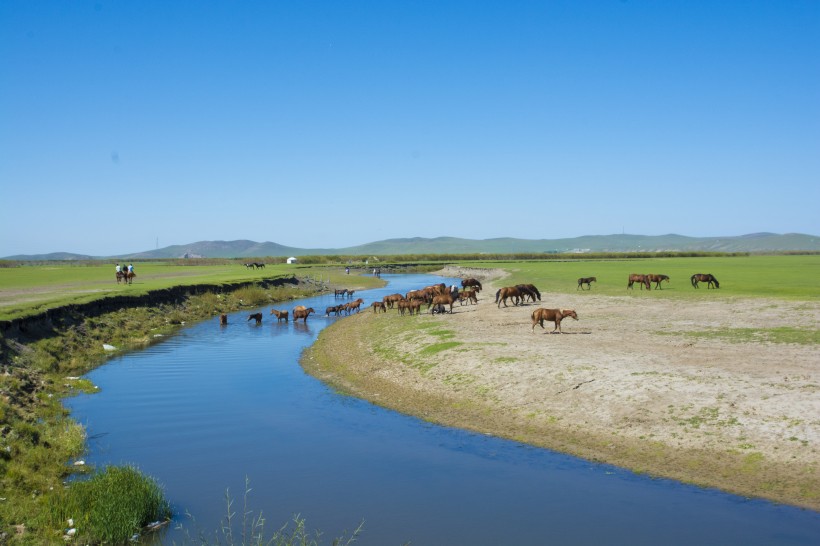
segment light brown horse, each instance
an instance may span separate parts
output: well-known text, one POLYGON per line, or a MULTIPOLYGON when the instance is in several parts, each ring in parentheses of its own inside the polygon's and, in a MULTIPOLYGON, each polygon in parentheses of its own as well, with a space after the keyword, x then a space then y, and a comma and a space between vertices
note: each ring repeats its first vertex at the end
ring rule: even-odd
POLYGON ((293 318, 295 323, 301 318, 306 325, 307 318, 310 314, 315 312, 313 308, 304 308, 304 306, 298 306, 303 308, 302 309, 294 308, 293 313, 293 318))
POLYGON ((439 305, 440 306, 449 306, 449 312, 452 314, 454 299, 452 295, 448 293, 434 296, 428 305, 427 309, 429 311, 431 307, 436 306, 437 309, 439 305))
POLYGON ((534 333, 534 327, 537 323, 544 329, 543 321, 553 321, 555 324, 555 328, 551 333, 558 331, 559 333, 563 333, 561 329, 561 321, 566 317, 571 317, 576 320, 578 320, 577 312, 571 309, 554 309, 538 308, 532 312, 531 316, 532 320, 532 330, 534 333))
POLYGON ((630 274, 628 281, 628 289, 633 289, 633 283, 638 282, 641 286, 641 290, 643 290, 643 287, 646 286, 647 290, 651 290, 651 285, 647 275, 641 274, 630 274))
POLYGON ((271 309, 270 314, 274 314, 277 318, 277 322, 281 322, 283 320, 287 323, 289 318, 289 313, 287 310, 283 310, 271 309))
POLYGON ((648 274, 647 277, 650 283, 654 282, 656 284, 655 289, 662 289, 661 284, 663 282, 670 282, 669 276, 661 274, 648 274))
POLYGON ((598 278, 594 277, 587 277, 583 278, 579 278, 578 281, 578 286, 576 290, 580 289, 583 290, 583 285, 586 284, 589 290, 590 289, 591 291, 591 282, 596 282, 598 278))
POLYGON ((463 290, 458 294, 458 298, 461 305, 464 305, 465 300, 471 304, 477 304, 478 300, 476 294, 477 290, 463 290))
POLYGON ((519 303, 523 303, 523 294, 521 288, 518 286, 513 286, 511 287, 503 287, 496 292, 496 298, 495 300, 499 309, 502 302, 506 308, 507 306, 506 300, 510 298, 515 306, 519 305, 519 303))
POLYGON ((261 325, 263 316, 261 312, 260 313, 250 314, 247 319, 247 321, 254 319, 257 325, 261 325))
POLYGON ((360 298, 346 304, 346 308, 345 310, 348 315, 353 311, 360 312, 360 307, 364 300, 360 298))
POLYGON ((698 288, 698 282, 707 282, 707 289, 712 288, 713 283, 715 288, 719 288, 719 283, 717 279, 711 274, 694 274, 690 279, 692 284, 694 288, 698 288))
POLYGON ((393 309, 394 305, 405 298, 400 294, 396 293, 388 296, 384 296, 382 300, 386 307, 386 308, 393 309))

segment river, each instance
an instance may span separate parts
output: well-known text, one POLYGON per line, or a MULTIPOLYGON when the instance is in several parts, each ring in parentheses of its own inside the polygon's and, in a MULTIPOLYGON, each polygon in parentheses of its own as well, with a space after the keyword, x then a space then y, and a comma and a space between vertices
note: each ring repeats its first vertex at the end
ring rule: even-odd
MULTIPOLYGON (((235 499, 233 509, 241 518, 246 479, 250 484, 249 509, 263 515, 271 532, 300 513, 310 528, 323 531, 324 543, 365 521, 358 545, 427 545, 570 544, 575 545, 820 544, 820 513, 637 475, 631 472, 492 437, 434 425, 336 393, 301 369, 298 356, 335 317, 323 317, 326 306, 342 301, 331 294, 274 306, 289 309, 300 303, 318 310, 305 324, 277 323, 267 307, 230 314, 228 326, 220 326, 217 318, 190 326, 150 348, 117 357, 87 375, 101 389, 99 393, 66 399, 65 404, 89 434, 87 462, 97 465, 132 464, 159 481, 176 512, 174 521, 154 542, 181 544, 186 534, 215 533, 226 514, 226 492, 235 499), (260 326, 246 320, 248 313, 262 311, 266 317, 260 326)), ((443 281, 431 275, 384 275, 388 287, 356 293, 368 303, 385 295, 443 281)))

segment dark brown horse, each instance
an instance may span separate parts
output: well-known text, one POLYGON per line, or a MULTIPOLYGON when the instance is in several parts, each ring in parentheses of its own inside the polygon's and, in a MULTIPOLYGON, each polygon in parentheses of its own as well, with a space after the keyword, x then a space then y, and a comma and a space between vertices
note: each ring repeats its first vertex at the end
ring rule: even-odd
POLYGON ((532 284, 520 284, 516 285, 522 293, 522 297, 528 297, 532 301, 541 301, 541 295, 537 288, 532 284))
POLYGON ((257 325, 261 325, 263 316, 261 312, 260 313, 250 314, 247 319, 247 321, 254 319, 257 325))
POLYGON ((719 288, 719 283, 717 279, 711 274, 693 274, 690 279, 693 287, 698 289, 698 282, 707 282, 707 289, 713 287, 712 285, 714 284, 714 288, 719 288))
POLYGON ((462 280, 461 284, 462 288, 473 287, 476 292, 480 292, 483 288, 481 284, 477 279, 473 278, 467 278, 462 280))
POLYGON ((578 281, 578 286, 576 290, 579 289, 583 290, 583 285, 586 284, 587 288, 591 290, 591 282, 597 282, 597 278, 595 277, 586 277, 584 278, 579 278, 578 281))
POLYGON ((662 289, 661 284, 664 281, 668 283, 670 280, 669 276, 660 274, 648 274, 647 276, 649 281, 656 283, 655 289, 662 289))
POLYGON ((348 290, 346 289, 335 289, 334 292, 334 297, 343 297, 347 294, 348 290))
POLYGON ((630 274, 628 281, 628 289, 633 289, 633 283, 638 282, 641 286, 641 290, 643 290, 643 287, 646 286, 647 290, 651 290, 651 285, 647 275, 641 274, 630 274))
POLYGON ((220 317, 220 325, 224 325, 223 326, 228 324, 228 315, 226 314, 221 314, 220 317))

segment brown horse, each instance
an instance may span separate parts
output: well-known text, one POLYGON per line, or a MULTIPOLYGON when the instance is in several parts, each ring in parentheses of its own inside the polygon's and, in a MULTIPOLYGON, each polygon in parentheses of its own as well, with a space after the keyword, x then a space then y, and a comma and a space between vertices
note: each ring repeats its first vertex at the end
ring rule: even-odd
POLYGON ((575 310, 569 309, 559 310, 561 309, 552 309, 538 308, 532 312, 531 316, 532 320, 532 331, 534 331, 534 327, 537 323, 544 329, 543 321, 553 321, 555 324, 555 328, 551 333, 558 331, 559 333, 563 333, 561 329, 561 321, 566 317, 571 317, 576 320, 579 320, 575 310))
POLYGON ((223 326, 228 324, 228 315, 226 314, 221 314, 220 317, 220 325, 224 325, 223 326))
POLYGON ((250 314, 247 319, 247 321, 249 321, 253 319, 255 320, 257 325, 261 325, 263 316, 261 312, 260 313, 250 314))
POLYGON ((458 297, 460 304, 463 305, 465 301, 468 301, 471 305, 478 302, 476 294, 477 290, 463 290, 459 293, 458 297))
POLYGON ((396 293, 388 296, 384 296, 382 300, 386 307, 392 309, 396 303, 400 302, 402 300, 406 298, 400 294, 396 293))
POLYGON ((647 275, 639 274, 630 274, 628 281, 628 289, 633 289, 633 283, 638 282, 641 286, 641 290, 643 290, 643 287, 646 286, 647 290, 651 290, 651 285, 647 275))
POLYGON ((431 307, 435 306, 436 309, 439 310, 445 306, 449 306, 449 312, 452 314, 453 305, 455 300, 451 294, 447 293, 434 296, 431 301, 428 305, 427 309, 429 311, 431 307))
POLYGON ((343 297, 347 294, 348 290, 346 289, 335 289, 334 292, 334 297, 343 297))
POLYGON ((515 286, 522 292, 522 297, 528 297, 532 301, 541 301, 541 297, 540 293, 536 287, 532 284, 520 284, 515 286))
POLYGON ((377 313, 381 311, 386 313, 387 310, 383 301, 375 301, 371 303, 371 307, 373 308, 374 313, 377 313))
POLYGON ((306 324, 307 319, 310 314, 315 312, 313 308, 305 308, 302 306, 298 307, 303 307, 302 309, 294 308, 293 313, 294 323, 301 319, 306 324))
POLYGON ((707 282, 707 289, 712 287, 713 283, 715 288, 719 288, 719 283, 717 279, 711 274, 694 274, 690 279, 693 287, 698 289, 698 282, 707 282))
POLYGON ((461 284, 462 288, 473 287, 476 292, 480 292, 483 288, 481 284, 477 279, 473 278, 467 278, 462 280, 461 284))
POLYGON ((329 305, 326 309, 326 316, 330 316, 331 312, 332 313, 336 316, 340 316, 338 315, 344 310, 345 306, 343 303, 342 305, 330 306, 329 305))
POLYGON ((283 310, 271 309, 270 314, 274 314, 277 318, 277 322, 281 322, 283 320, 287 323, 289 318, 289 313, 287 310, 283 310))
POLYGON ((348 315, 353 311, 360 312, 360 307, 364 300, 359 298, 355 300, 346 304, 346 308, 345 310, 348 315))
POLYGON ((655 289, 662 289, 661 284, 664 281, 668 283, 670 280, 669 276, 660 274, 648 274, 647 277, 650 282, 656 283, 655 289))
POLYGON ((503 287, 497 291, 495 301, 500 309, 502 301, 507 308, 507 299, 512 299, 514 305, 519 305, 519 302, 523 303, 523 299, 521 291, 516 285, 511 287, 503 287))
POLYGON ((595 277, 586 277, 584 278, 579 278, 578 281, 578 286, 576 290, 580 289, 583 290, 583 285, 586 284, 587 288, 591 290, 591 282, 597 282, 597 278, 595 277))

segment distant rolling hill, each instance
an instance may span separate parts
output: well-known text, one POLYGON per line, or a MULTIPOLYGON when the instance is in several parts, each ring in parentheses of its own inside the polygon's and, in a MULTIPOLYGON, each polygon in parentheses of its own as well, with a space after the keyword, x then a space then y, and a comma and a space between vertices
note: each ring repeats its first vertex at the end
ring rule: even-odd
POLYGON ((820 237, 803 234, 757 233, 730 237, 690 237, 674 234, 658 236, 629 235, 625 234, 555 239, 538 239, 496 238, 479 240, 449 237, 389 239, 351 247, 333 249, 323 248, 310 249, 290 247, 271 242, 256 242, 248 240, 224 241, 205 241, 136 253, 111 256, 89 256, 62 252, 49 254, 9 256, 3 259, 35 261, 56 260, 197 258, 245 258, 273 256, 335 255, 399 255, 422 254, 535 253, 626 252, 693 251, 740 252, 820 251, 820 237))

